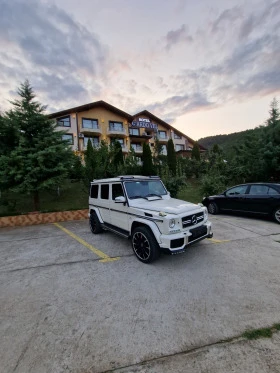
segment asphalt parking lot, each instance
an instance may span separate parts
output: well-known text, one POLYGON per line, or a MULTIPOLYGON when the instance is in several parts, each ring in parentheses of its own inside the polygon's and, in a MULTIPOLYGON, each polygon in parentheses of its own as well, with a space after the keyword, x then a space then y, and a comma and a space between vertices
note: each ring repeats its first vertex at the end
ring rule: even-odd
POLYGON ((232 216, 219 215, 212 217, 214 237, 191 246, 186 253, 174 256, 162 255, 158 261, 150 265, 143 264, 134 257, 129 241, 107 232, 96 236, 91 234, 87 221, 78 221, 36 226, 0 229, 0 316, 1 320, 0 359, 0 372, 32 373, 61 372, 98 373, 109 371, 126 372, 240 372, 244 371, 265 372, 279 372, 280 362, 279 354, 280 338, 278 332, 272 339, 256 345, 238 341, 238 337, 247 329, 269 326, 280 322, 280 226, 273 222, 232 216), (259 357, 262 350, 267 359, 259 357), (252 351, 247 354, 248 346, 252 351))

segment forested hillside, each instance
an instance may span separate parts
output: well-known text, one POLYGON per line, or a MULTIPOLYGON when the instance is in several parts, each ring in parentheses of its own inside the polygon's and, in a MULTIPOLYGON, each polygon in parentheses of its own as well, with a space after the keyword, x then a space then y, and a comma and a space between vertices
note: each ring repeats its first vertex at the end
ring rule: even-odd
POLYGON ((225 154, 231 154, 233 150, 233 149, 236 145, 237 147, 242 143, 243 143, 245 139, 253 135, 254 134, 258 135, 261 129, 262 128, 258 127, 257 128, 229 134, 225 135, 221 135, 211 136, 205 137, 198 140, 198 143, 205 147, 205 148, 210 150, 213 146, 213 145, 217 144, 220 148, 222 148, 225 154))

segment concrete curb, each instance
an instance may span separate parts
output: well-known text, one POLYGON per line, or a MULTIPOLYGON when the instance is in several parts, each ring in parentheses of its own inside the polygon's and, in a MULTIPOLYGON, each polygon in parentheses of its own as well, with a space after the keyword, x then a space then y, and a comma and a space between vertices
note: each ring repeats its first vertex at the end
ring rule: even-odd
POLYGON ((83 210, 65 211, 60 212, 44 213, 32 213, 24 215, 10 216, 4 217, 0 217, 0 228, 6 227, 23 226, 35 225, 39 224, 52 223, 61 221, 82 220, 88 218, 88 208, 83 210))

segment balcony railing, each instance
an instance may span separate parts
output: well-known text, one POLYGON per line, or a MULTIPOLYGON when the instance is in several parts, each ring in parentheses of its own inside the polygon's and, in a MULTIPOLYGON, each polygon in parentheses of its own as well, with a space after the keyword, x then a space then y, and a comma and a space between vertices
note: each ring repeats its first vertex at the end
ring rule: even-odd
POLYGON ((125 128, 121 128, 115 127, 117 128, 112 127, 108 127, 107 130, 107 134, 110 135, 116 135, 127 136, 127 132, 125 128))
POLYGON ((102 131, 100 127, 84 128, 83 126, 80 130, 81 133, 96 133, 100 134, 102 131))

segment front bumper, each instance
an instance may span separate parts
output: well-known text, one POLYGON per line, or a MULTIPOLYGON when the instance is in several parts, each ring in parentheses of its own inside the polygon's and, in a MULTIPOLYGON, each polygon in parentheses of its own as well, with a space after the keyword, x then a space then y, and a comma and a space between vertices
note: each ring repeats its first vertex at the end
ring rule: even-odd
POLYGON ((181 232, 177 234, 161 235, 161 243, 159 243, 160 248, 164 251, 173 254, 184 252, 188 246, 192 244, 202 240, 206 238, 210 238, 213 236, 211 224, 210 222, 206 222, 198 227, 190 229, 186 231, 181 232))

